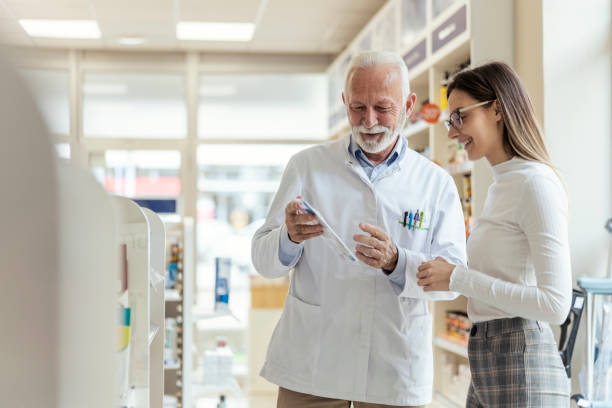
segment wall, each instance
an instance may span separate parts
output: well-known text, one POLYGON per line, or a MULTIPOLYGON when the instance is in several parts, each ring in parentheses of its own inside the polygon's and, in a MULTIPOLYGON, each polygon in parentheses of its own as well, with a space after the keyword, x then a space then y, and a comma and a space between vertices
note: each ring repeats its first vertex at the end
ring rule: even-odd
MULTIPOLYGON (((612 72, 611 29, 612 9, 610 0, 592 0, 586 3, 567 0, 542 0, 543 32, 543 68, 544 124, 547 142, 554 163, 558 166, 567 186, 570 204, 569 230, 573 272, 575 278, 584 274, 599 276, 605 275, 610 238, 603 228, 606 220, 612 216, 612 72)), ((574 391, 577 391, 577 375, 583 364, 585 347, 583 326, 574 358, 574 391)))
POLYGON ((542 79, 543 75, 542 22, 542 0, 515 0, 514 5, 514 67, 524 84, 535 108, 536 115, 541 124, 543 124, 544 96, 544 85, 542 79))

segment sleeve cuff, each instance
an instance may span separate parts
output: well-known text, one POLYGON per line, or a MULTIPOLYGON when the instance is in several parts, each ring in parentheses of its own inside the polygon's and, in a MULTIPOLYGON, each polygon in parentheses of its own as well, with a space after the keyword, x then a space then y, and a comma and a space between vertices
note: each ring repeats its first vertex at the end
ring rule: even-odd
POLYGON ((404 290, 406 279, 406 265, 407 261, 405 252, 402 248, 398 248, 398 258, 395 269, 389 274, 386 275, 391 282, 396 293, 400 293, 404 290))
POLYGON ((450 277, 449 286, 449 290, 464 293, 465 291, 467 280, 467 275, 468 275, 466 267, 461 265, 457 265, 453 270, 450 277))
POLYGON ((286 225, 282 224, 281 228, 279 240, 279 259, 281 263, 285 266, 293 267, 298 261, 301 256, 303 249, 304 243, 296 243, 290 240, 287 232, 286 225))

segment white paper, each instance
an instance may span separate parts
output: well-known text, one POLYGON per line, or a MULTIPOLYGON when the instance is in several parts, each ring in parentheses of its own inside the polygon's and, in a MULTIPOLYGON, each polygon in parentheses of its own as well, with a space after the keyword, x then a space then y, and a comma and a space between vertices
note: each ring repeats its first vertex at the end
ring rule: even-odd
POLYGON ((309 213, 316 216, 323 227, 323 237, 331 244, 335 247, 339 255, 348 261, 357 264, 359 263, 358 259, 355 257, 348 247, 329 225, 318 211, 311 206, 306 200, 302 200, 302 208, 309 213))

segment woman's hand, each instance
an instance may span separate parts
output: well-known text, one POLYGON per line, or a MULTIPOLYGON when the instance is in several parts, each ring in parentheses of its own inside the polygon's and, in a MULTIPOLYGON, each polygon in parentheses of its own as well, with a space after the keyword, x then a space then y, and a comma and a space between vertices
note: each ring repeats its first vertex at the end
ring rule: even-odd
POLYGON ((449 289, 450 277, 455 267, 455 265, 448 263, 442 257, 437 257, 434 261, 424 262, 419 266, 417 275, 418 281, 418 285, 424 287, 424 291, 428 292, 431 291, 448 291, 449 289))

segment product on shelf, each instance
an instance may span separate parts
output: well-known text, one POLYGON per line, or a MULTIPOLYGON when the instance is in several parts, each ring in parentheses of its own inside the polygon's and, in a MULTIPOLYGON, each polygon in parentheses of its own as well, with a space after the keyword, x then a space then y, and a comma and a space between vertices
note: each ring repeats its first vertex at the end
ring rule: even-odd
POLYGON ((218 338, 216 341, 216 348, 212 350, 206 350, 203 357, 201 357, 201 365, 203 368, 203 383, 221 385, 231 383, 233 379, 232 371, 233 365, 233 353, 227 344, 227 340, 224 338, 218 338))
POLYGON ((174 367, 180 364, 178 357, 179 355, 179 346, 178 342, 179 332, 179 326, 176 318, 170 318, 165 318, 165 336, 164 359, 164 367, 174 367))
POLYGON ((215 310, 229 310, 229 301, 230 283, 231 267, 232 263, 230 258, 223 258, 217 257, 215 261, 216 268, 215 281, 215 310))
POLYGON ((447 91, 447 89, 449 81, 450 73, 446 70, 444 79, 442 82, 440 90, 440 109, 443 111, 448 108, 447 91))
POLYGON ((168 266, 166 273, 166 289, 176 289, 177 276, 181 267, 181 261, 182 249, 178 243, 173 243, 170 248, 170 256, 168 266))
POLYGON ((127 251, 127 244, 120 244, 120 264, 121 270, 120 268, 119 285, 119 292, 121 293, 125 292, 128 288, 128 274, 127 251))
POLYGON ((119 354, 117 365, 118 393, 118 400, 120 405, 124 404, 127 398, 129 389, 129 373, 130 351, 131 329, 131 309, 120 304, 118 305, 118 327, 117 350, 119 354))
POLYGON ((448 339, 453 340, 460 344, 466 345, 469 337, 469 333, 471 328, 471 323, 466 313, 462 311, 447 311, 445 320, 446 322, 446 335, 448 339))

